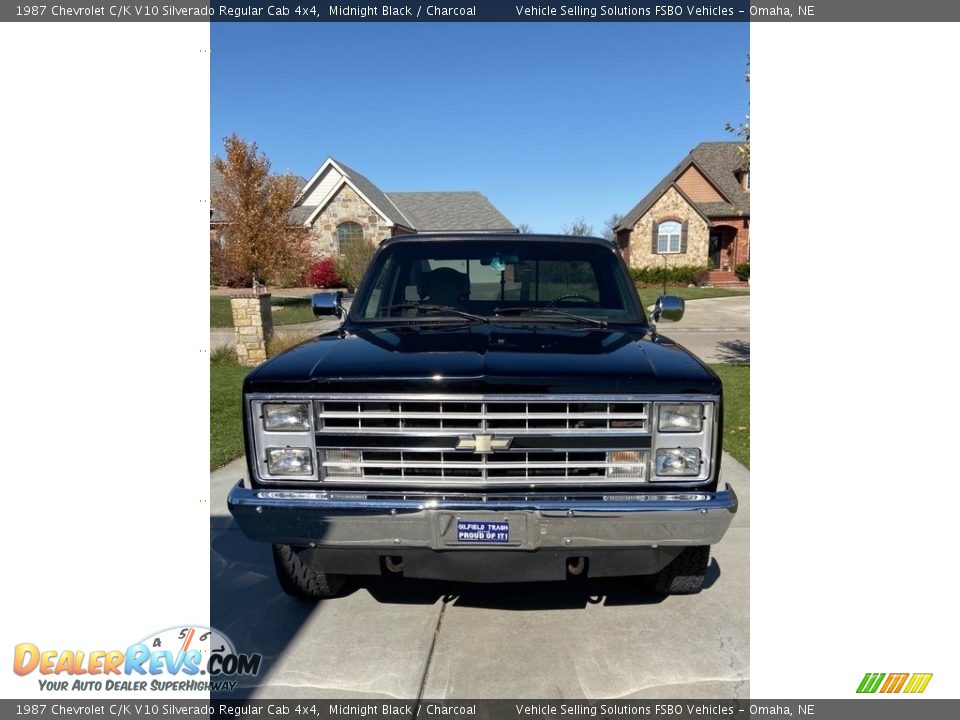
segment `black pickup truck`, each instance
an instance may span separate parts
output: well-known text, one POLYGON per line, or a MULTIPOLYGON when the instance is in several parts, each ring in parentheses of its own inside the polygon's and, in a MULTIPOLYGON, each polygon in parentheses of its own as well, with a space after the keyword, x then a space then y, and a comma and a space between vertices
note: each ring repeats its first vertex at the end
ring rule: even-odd
MULTIPOLYGON (((723 537, 738 506, 733 488, 720 486, 722 390, 720 379, 696 357, 658 332, 646 315, 617 248, 607 240, 577 236, 479 235, 402 235, 382 243, 346 312, 337 293, 314 295, 314 313, 341 317, 340 328, 301 344, 257 367, 245 379, 242 401, 249 477, 230 491, 229 509, 249 538, 272 543, 280 586, 291 595, 316 599, 337 593, 345 576, 390 574, 481 583, 648 574, 656 592, 693 594, 701 589, 712 545, 723 537)), ((685 307, 679 297, 663 296, 652 311, 652 321, 679 320, 685 307)))

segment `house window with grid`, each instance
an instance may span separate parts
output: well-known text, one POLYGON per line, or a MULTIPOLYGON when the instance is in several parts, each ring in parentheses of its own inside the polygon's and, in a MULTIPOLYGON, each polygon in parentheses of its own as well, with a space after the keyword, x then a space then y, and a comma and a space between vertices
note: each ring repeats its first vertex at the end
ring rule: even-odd
POLYGON ((661 222, 658 227, 657 250, 658 254, 679 253, 681 250, 681 236, 682 230, 681 223, 674 221, 661 222))
POLYGON ((362 226, 355 222, 349 221, 340 224, 337 228, 338 252, 343 253, 352 245, 363 241, 364 238, 362 226))

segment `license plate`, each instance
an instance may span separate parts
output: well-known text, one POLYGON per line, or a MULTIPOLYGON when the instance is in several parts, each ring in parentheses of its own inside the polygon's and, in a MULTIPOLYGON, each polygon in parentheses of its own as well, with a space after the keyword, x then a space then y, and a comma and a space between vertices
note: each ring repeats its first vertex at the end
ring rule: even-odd
POLYGON ((461 520, 457 519, 457 543, 495 544, 505 544, 510 542, 510 527, 509 522, 501 521, 461 520))

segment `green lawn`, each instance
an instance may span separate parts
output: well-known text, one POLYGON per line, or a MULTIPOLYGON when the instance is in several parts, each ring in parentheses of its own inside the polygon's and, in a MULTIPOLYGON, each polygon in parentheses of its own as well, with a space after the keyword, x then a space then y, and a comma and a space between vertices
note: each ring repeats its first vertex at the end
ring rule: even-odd
MULTIPOLYGON (((679 296, 685 300, 690 300, 725 297, 743 295, 749 295, 748 291, 724 288, 672 287, 667 285, 667 294, 679 296)), ((643 287, 637 289, 644 307, 650 307, 663 293, 662 285, 655 287, 643 287)))
POLYGON ((210 371, 210 426, 210 466, 211 470, 221 466, 244 453, 241 412, 241 392, 243 379, 250 369, 236 364, 211 364, 210 371))
POLYGON ((710 366, 719 374, 724 386, 724 415, 723 446, 726 451, 746 467, 750 467, 750 369, 748 365, 716 364, 710 366))
MULTIPOLYGON (((310 298, 287 298, 273 297, 271 303, 273 321, 274 325, 283 325, 312 322, 317 318, 313 315, 310 298)), ((224 296, 210 295, 210 328, 233 327, 233 322, 229 298, 224 296)))

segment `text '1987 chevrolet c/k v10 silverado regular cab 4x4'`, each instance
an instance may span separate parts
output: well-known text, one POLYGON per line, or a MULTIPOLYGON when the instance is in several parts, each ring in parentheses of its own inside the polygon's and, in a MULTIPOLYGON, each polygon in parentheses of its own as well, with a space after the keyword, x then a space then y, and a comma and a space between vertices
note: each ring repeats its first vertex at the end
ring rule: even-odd
MULTIPOLYGON (((657 332, 646 316, 622 259, 612 243, 595 237, 479 235, 404 235, 384 241, 370 264, 347 314, 336 293, 314 295, 314 313, 342 317, 340 328, 299 345, 257 367, 245 379, 242 398, 249 479, 232 488, 229 509, 249 538, 271 543, 282 589, 298 597, 321 598, 337 593, 345 576, 393 573, 407 577, 486 582, 648 575, 658 593, 699 592, 708 566, 710 546, 722 539, 738 506, 733 488, 720 486, 722 390, 720 379, 695 356, 657 332)), ((684 301, 664 295, 653 310, 653 321, 681 319, 684 301)))

